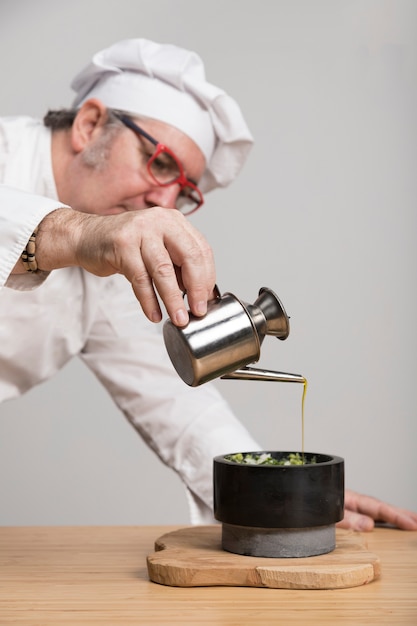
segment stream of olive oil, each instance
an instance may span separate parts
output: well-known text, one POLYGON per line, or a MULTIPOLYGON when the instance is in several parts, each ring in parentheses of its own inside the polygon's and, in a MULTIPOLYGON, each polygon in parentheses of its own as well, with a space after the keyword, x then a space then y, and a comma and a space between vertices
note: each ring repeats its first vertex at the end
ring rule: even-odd
POLYGON ((304 440, 305 432, 305 400, 307 389, 308 384, 306 379, 304 377, 303 388, 302 401, 301 422, 302 440, 301 444, 302 450, 302 457, 303 465, 305 462, 304 454, 305 448, 305 444, 304 440))

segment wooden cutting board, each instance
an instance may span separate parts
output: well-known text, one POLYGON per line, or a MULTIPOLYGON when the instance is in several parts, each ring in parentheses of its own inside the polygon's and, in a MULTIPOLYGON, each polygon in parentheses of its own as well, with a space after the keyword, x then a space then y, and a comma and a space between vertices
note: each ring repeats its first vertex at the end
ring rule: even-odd
POLYGON ((224 551, 221 547, 221 525, 187 527, 163 535, 155 541, 155 552, 147 557, 147 563, 150 580, 163 585, 184 587, 203 586, 240 586, 291 589, 330 589, 354 587, 369 583, 380 576, 380 562, 378 557, 367 550, 361 535, 352 531, 336 530, 336 548, 332 553, 304 558, 263 558, 237 555, 224 551))

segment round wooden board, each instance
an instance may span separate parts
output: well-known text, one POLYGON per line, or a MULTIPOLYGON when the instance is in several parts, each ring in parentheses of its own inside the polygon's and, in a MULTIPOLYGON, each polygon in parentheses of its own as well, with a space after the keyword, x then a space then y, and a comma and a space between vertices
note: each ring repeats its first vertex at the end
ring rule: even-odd
POLYGON ((221 525, 187 527, 163 535, 155 541, 155 552, 147 557, 148 574, 151 581, 164 585, 185 587, 202 586, 240 586, 291 589, 330 589, 354 587, 366 584, 380 577, 380 562, 378 557, 367 550, 361 534, 352 531, 336 530, 336 549, 330 553, 306 558, 261 558, 237 555, 224 551, 221 546, 221 525))

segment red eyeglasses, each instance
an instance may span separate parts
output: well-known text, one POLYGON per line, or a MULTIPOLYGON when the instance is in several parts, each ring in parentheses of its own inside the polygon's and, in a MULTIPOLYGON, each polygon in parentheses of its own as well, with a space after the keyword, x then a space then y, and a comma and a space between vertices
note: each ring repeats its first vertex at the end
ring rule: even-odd
POLYGON ((129 117, 119 114, 115 114, 118 119, 127 127, 131 129, 136 134, 145 138, 156 148, 146 163, 148 174, 155 183, 160 186, 169 186, 174 184, 178 184, 180 188, 180 192, 177 197, 175 207, 185 215, 189 215, 193 213, 203 205, 204 201, 203 195, 195 183, 186 177, 181 163, 170 149, 157 141, 135 123, 129 117))

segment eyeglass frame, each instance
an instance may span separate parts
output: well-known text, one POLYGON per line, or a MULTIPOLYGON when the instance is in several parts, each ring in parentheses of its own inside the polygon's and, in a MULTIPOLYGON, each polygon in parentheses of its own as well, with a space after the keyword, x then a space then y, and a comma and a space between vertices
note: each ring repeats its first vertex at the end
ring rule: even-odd
POLYGON ((167 187, 174 184, 178 184, 180 188, 180 192, 186 187, 193 189, 197 194, 200 200, 198 204, 188 212, 180 211, 184 215, 188 216, 196 212, 204 203, 204 198, 202 192, 194 182, 186 177, 184 169, 181 162, 171 149, 156 140, 143 129, 139 126, 129 117, 123 114, 117 113, 113 111, 114 116, 136 134, 142 136, 155 146, 155 151, 149 159, 146 164, 147 171, 152 180, 159 186, 163 187, 167 187), (177 165, 179 172, 179 176, 175 179, 167 183, 163 183, 157 180, 151 170, 151 163, 163 152, 167 152, 177 165))

